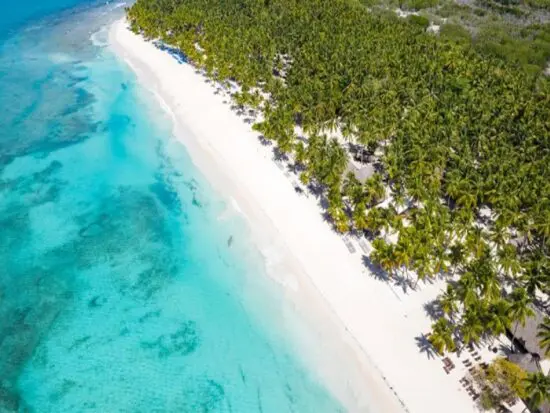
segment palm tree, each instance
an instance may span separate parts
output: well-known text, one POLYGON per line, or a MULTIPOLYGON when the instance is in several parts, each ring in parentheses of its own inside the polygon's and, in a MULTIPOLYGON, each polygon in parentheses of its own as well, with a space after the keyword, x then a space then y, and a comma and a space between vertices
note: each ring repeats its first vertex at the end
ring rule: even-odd
POLYGON ((548 280, 549 282, 548 276, 545 272, 545 269, 542 260, 538 257, 534 257, 527 261, 524 265, 524 272, 521 278, 522 283, 530 295, 533 296, 535 295, 537 291, 543 291, 547 286, 548 280))
POLYGON ((466 246, 469 250, 476 258, 480 258, 487 249, 487 245, 485 241, 486 236, 482 228, 478 227, 474 227, 468 234, 466 238, 466 246))
POLYGON ((353 211, 352 217, 354 225, 355 225, 356 229, 362 231, 368 228, 366 208, 364 204, 365 203, 359 202, 355 207, 353 211))
POLYGON ((459 330, 462 336, 462 338, 465 344, 478 343, 484 331, 483 326, 480 319, 478 315, 474 309, 469 309, 466 313, 459 327, 459 330))
POLYGON ((511 322, 510 315, 510 305, 506 300, 500 299, 495 302, 490 304, 489 309, 487 316, 486 324, 489 330, 494 336, 498 336, 505 333, 510 326, 511 322))
POLYGON ((474 305, 478 300, 478 286, 475 279, 472 274, 472 273, 468 272, 462 275, 457 285, 457 293, 459 297, 461 302, 467 307, 474 305))
POLYGON ((542 237, 542 244, 545 244, 547 239, 550 238, 550 210, 548 207, 540 212, 536 218, 536 221, 534 226, 537 231, 542 237))
POLYGON ((387 271, 389 276, 392 277, 393 271, 398 265, 394 255, 393 246, 387 243, 382 239, 376 239, 373 243, 374 249, 370 256, 372 260, 380 266, 383 270, 387 271))
POLYGON ((411 245, 406 237, 400 237, 398 242, 394 249, 394 253, 397 263, 398 267, 403 267, 401 266, 409 267, 411 260, 411 245))
POLYGON ((346 176, 344 180, 343 191, 343 195, 347 197, 354 204, 360 201, 363 194, 363 189, 361 184, 352 172, 349 172, 346 176))
POLYGON ((297 165, 304 165, 306 161, 306 150, 303 141, 299 141, 295 143, 294 148, 295 157, 295 161, 297 165))
POLYGON ((540 345, 545 351, 546 356, 550 355, 550 317, 546 316, 543 321, 538 327, 537 337, 540 341, 540 345))
POLYGON ((493 242, 499 247, 503 245, 507 242, 509 238, 509 234, 507 226, 506 228, 496 224, 491 227, 489 235, 489 239, 493 242))
POLYGON ((528 403, 531 409, 537 409, 541 404, 549 399, 550 395, 550 378, 542 372, 539 371, 534 373, 529 374, 525 382, 526 391, 528 395, 529 399, 528 403))
POLYGON ((453 334, 454 330, 452 325, 449 320, 444 318, 440 318, 436 323, 432 325, 432 332, 428 338, 430 342, 439 353, 442 354, 446 351, 454 351, 456 348, 453 338, 453 334))
POLYGON ((451 285, 447 285, 447 289, 446 290, 439 300, 439 304, 443 313, 450 317, 452 321, 454 315, 458 309, 458 296, 456 291, 451 285))
POLYGON ((465 255, 465 249, 464 245, 458 242, 457 242, 450 246, 449 258, 451 265, 455 268, 464 263, 465 255))
POLYGON ((499 271, 501 271, 506 275, 510 275, 514 276, 520 272, 521 266, 517 258, 517 250, 515 246, 511 244, 504 244, 499 248, 497 252, 497 256, 499 261, 499 271))
POLYGON ((370 209, 367 216, 366 220, 367 228, 374 233, 378 232, 381 229, 385 222, 382 208, 375 207, 370 209))
POLYGON ((368 203, 372 202, 377 203, 384 198, 385 194, 385 188, 382 180, 382 176, 378 173, 376 173, 366 181, 365 181, 364 185, 367 199, 369 200, 368 203))

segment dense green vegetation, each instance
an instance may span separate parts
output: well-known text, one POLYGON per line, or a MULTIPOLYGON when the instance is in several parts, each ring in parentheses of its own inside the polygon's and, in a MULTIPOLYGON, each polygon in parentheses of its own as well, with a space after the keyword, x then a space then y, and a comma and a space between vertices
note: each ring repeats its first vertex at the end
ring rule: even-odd
POLYGON ((463 44, 468 44, 480 53, 499 58, 514 64, 530 73, 540 73, 546 68, 550 57, 550 13, 550 0, 463 0, 459 2, 452 0, 369 0, 369 6, 375 10, 393 10, 397 8, 418 13, 440 27, 440 35, 444 38, 457 41, 463 44))
MULTIPOLYGON (((509 329, 514 321, 523 322, 529 315, 532 302, 540 305, 550 291, 550 86, 538 71, 520 71, 512 60, 500 58, 498 45, 482 54, 462 41, 468 37, 455 26, 444 27, 442 38, 426 33, 424 20, 400 19, 388 13, 374 13, 358 1, 346 0, 140 0, 127 12, 134 30, 181 49, 195 65, 220 82, 236 81, 242 88, 234 97, 240 105, 261 109, 266 119, 253 127, 278 145, 279 150, 292 158, 303 182, 317 186, 328 200, 328 212, 337 230, 363 234, 372 239, 375 249, 371 258, 390 274, 423 279, 440 275, 448 277, 449 285, 439 302, 444 315, 434 324, 431 340, 439 352, 448 351, 509 329), (378 170, 367 182, 360 182, 351 174, 344 174, 349 157, 342 144, 332 136, 338 130, 346 141, 359 145, 378 170), (397 242, 389 242, 384 234, 398 233, 397 242), (297 138, 295 126, 301 126, 306 139, 297 138), (449 36, 463 40, 449 42, 449 36)), ((522 54, 515 43, 509 52, 522 54)), ((546 28, 540 35, 547 40, 546 28)))
POLYGON ((476 48, 482 53, 506 60, 521 67, 525 70, 534 74, 538 73, 547 66, 550 55, 550 25, 545 25, 535 24, 524 27, 508 27, 500 25, 489 25, 480 30, 474 42, 476 48))
POLYGON ((479 369, 474 375, 474 379, 478 387, 482 389, 480 403, 485 410, 496 409, 505 401, 510 406, 518 396, 523 398, 527 397, 528 381, 529 377, 527 373, 519 366, 503 358, 497 358, 489 365, 487 369, 479 369))
POLYGON ((502 404, 513 405, 518 396, 527 401, 528 406, 532 411, 536 411, 547 400, 550 393, 550 378, 541 372, 528 373, 519 366, 503 358, 497 358, 486 368, 480 368, 475 371, 473 375, 473 379, 477 386, 481 390, 480 405, 484 410, 497 411, 502 404))

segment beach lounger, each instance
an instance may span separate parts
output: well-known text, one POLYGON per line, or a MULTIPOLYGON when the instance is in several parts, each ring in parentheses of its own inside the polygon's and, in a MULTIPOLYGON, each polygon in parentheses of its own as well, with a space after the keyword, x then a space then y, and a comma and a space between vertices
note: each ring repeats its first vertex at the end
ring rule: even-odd
POLYGON ((370 252, 367 244, 364 239, 359 239, 359 245, 365 254, 370 254, 370 252))
POLYGON ((344 242, 350 253, 355 253, 355 248, 352 243, 347 237, 344 237, 342 238, 344 242))

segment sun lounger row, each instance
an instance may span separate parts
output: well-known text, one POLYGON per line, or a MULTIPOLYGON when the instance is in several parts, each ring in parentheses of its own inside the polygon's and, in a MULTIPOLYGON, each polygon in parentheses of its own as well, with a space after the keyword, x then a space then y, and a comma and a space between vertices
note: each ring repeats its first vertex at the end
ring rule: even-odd
POLYGON ((451 359, 447 357, 445 357, 444 359, 443 357, 444 371, 448 374, 449 374, 451 370, 455 368, 455 366, 451 359))

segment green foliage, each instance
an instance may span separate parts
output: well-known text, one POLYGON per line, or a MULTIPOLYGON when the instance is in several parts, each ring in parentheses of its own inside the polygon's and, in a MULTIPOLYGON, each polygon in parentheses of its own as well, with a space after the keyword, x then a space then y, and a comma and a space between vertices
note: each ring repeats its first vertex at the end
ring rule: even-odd
POLYGON ((474 9, 466 4, 459 4, 453 1, 443 3, 437 11, 437 15, 444 18, 454 17, 457 18, 462 17, 466 17, 472 14, 475 9, 474 9))
POLYGON ((479 369, 474 376, 479 388, 483 389, 481 393, 481 405, 486 410, 496 409, 504 402, 511 405, 518 397, 525 398, 527 394, 525 385, 528 375, 521 367, 503 358, 496 358, 489 366, 486 370, 479 369))
POLYGON ((439 4, 439 0, 400 0, 400 8, 407 10, 420 10, 435 7, 439 4))
POLYGON ((429 27, 430 23, 429 19, 423 16, 417 15, 409 15, 407 19, 413 24, 425 29, 429 27))
POLYGON ((524 17, 527 13, 519 7, 513 5, 513 1, 499 0, 476 0, 476 5, 480 7, 494 11, 501 14, 507 14, 512 15, 516 17, 524 17))
POLYGON ((432 332, 429 337, 429 340, 436 350, 441 354, 447 351, 455 352, 456 346, 452 336, 453 332, 453 327, 449 321, 443 318, 442 318, 433 325, 432 332))
POLYGON ((531 410, 534 410, 541 406, 545 402, 550 401, 550 378, 542 372, 537 372, 535 373, 529 374, 525 381, 525 390, 529 398, 528 404, 531 410))
POLYGON ((473 11, 473 13, 477 16, 482 17, 487 15, 487 13, 485 9, 479 8, 475 8, 473 11))
POLYGON ((550 25, 533 25, 520 29, 511 30, 511 27, 495 26, 489 26, 483 29, 476 38, 476 47, 481 53, 499 58, 521 66, 528 72, 533 72, 537 73, 544 69, 550 57, 550 25))
POLYGON ((539 338, 541 346, 545 351, 545 356, 550 356, 550 317, 545 317, 542 324, 538 326, 538 330, 537 337, 539 338))
POLYGON ((525 0, 525 3, 531 7, 538 9, 546 9, 550 8, 550 0, 525 0))
POLYGON ((458 43, 469 44, 471 43, 471 36, 469 32, 462 26, 457 24, 449 23, 441 25, 439 33, 441 38, 450 40, 458 43))

